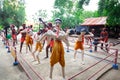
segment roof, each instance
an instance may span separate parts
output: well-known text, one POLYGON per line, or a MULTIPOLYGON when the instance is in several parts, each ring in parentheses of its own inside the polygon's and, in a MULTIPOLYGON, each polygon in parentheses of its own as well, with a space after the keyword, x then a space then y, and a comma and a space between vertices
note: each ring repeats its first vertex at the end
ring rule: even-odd
POLYGON ((106 21, 107 17, 99 17, 97 18, 89 18, 85 19, 85 21, 80 25, 87 26, 92 26, 105 25, 106 23, 106 21))

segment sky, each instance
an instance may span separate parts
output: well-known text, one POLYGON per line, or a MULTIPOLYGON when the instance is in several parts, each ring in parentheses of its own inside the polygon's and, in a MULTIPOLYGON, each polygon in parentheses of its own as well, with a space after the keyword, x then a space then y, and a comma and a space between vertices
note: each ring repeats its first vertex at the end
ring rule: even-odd
POLYGON ((90 2, 88 6, 84 6, 84 9, 88 11, 94 11, 98 9, 98 1, 100 0, 90 0, 90 2))
MULTIPOLYGON (((47 13, 49 14, 51 14, 51 10, 53 10, 54 0, 25 0, 26 6, 26 12, 27 18, 30 18, 28 19, 32 18, 32 14, 33 16, 38 10, 42 9, 43 10, 47 10, 47 13)), ((52 15, 49 15, 49 17, 50 16, 52 15)))
MULTIPOLYGON (((53 10, 54 1, 56 0, 25 0, 26 6, 26 11, 27 19, 30 20, 32 19, 32 15, 34 15, 37 11, 41 9, 46 10, 47 10, 48 16, 51 16, 51 10, 53 10)), ((97 10, 98 7, 97 4, 99 0, 91 0, 89 6, 84 6, 84 9, 88 11, 93 11, 97 10)))

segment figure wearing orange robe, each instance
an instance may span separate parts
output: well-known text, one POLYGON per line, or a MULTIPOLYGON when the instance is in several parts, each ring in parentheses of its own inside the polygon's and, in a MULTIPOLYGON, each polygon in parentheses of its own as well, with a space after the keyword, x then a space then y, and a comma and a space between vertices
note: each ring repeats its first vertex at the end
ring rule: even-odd
POLYGON ((36 35, 36 47, 35 47, 35 51, 34 52, 32 52, 32 55, 34 59, 34 61, 37 59, 38 63, 40 64, 40 58, 39 57, 40 52, 42 51, 42 48, 43 48, 42 43, 40 42, 41 35, 40 35, 41 33, 40 32, 37 32, 37 35, 36 35), (35 54, 38 51, 38 53, 35 55, 35 54), (36 56, 36 57, 35 57, 36 56))
POLYGON ((28 44, 32 45, 33 44, 33 40, 31 36, 27 33, 26 36, 25 41, 26 39, 26 45, 30 45, 28 44))
POLYGON ((84 37, 86 32, 84 30, 83 28, 83 32, 82 30, 80 35, 78 35, 78 39, 75 44, 74 51, 75 49, 74 58, 73 60, 75 61, 76 57, 77 51, 79 48, 82 52, 81 56, 82 62, 83 65, 84 63, 84 37))
POLYGON ((41 52, 42 50, 42 45, 39 41, 37 42, 36 43, 35 51, 41 52))
POLYGON ((54 64, 56 64, 58 61, 63 68, 65 65, 65 61, 64 57, 64 53, 65 55, 63 45, 61 41, 57 40, 55 40, 52 52, 50 59, 50 64, 53 68, 54 64))
POLYGON ((62 70, 62 75, 64 80, 65 76, 65 70, 64 72, 65 66, 65 61, 64 56, 65 52, 64 54, 64 48, 62 42, 62 41, 66 43, 67 45, 68 46, 69 46, 69 42, 67 38, 67 34, 63 31, 59 29, 62 27, 60 27, 62 22, 61 19, 57 19, 55 20, 56 24, 56 29, 57 27, 56 31, 57 30, 55 34, 52 30, 48 30, 42 37, 40 41, 46 37, 49 39, 53 38, 54 40, 54 42, 51 55, 50 58, 50 79, 52 79, 53 68, 55 64, 59 62, 61 66, 62 70))
POLYGON ((83 43, 84 45, 84 35, 82 35, 82 41, 76 41, 74 49, 77 50, 79 49, 84 50, 83 43))
MULTIPOLYGON (((103 42, 106 43, 108 42, 108 31, 107 33, 106 28, 103 28, 103 29, 100 34, 100 36, 103 42)), ((103 49, 103 43, 101 43, 101 49, 103 49)), ((109 45, 105 45, 107 51, 107 46, 109 45)))

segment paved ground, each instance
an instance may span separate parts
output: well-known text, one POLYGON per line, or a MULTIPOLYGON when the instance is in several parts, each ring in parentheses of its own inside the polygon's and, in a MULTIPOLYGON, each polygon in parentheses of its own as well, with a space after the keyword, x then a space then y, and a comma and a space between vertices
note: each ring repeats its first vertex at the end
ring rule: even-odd
MULTIPOLYGON (((65 57, 66 65, 65 69, 66 73, 66 78, 68 78, 73 75, 85 69, 91 65, 92 65, 96 62, 100 60, 100 58, 104 58, 105 57, 108 55, 103 51, 99 52, 95 53, 97 52, 93 53, 95 52, 90 53, 89 50, 88 46, 84 47, 86 48, 85 54, 86 52, 85 59, 85 65, 82 65, 81 62, 81 52, 79 51, 77 55, 77 59, 74 63, 73 58, 73 53, 74 55, 73 47, 74 43, 71 40, 71 45, 70 49, 71 49, 69 53, 66 52, 65 57), (98 57, 99 57, 99 58, 95 58, 98 57), (100 53, 102 52, 102 54, 100 53)), ((0 55, 1 58, 0 59, 2 62, 1 64, 0 62, 0 78, 1 78, 0 80, 26 80, 28 79, 23 71, 19 67, 15 66, 12 65, 13 61, 13 59, 11 55, 6 53, 6 49, 4 47, 6 46, 0 45, 2 52, 0 55), (2 54, 3 53, 5 54, 2 54)), ((43 59, 45 55, 45 50, 40 54, 41 64, 37 64, 37 62, 33 62, 32 63, 33 59, 30 53, 26 54, 25 51, 25 45, 23 48, 23 52, 22 56, 31 64, 33 68, 45 78, 45 80, 48 80, 49 72, 49 58, 47 59, 43 59)), ((85 74, 82 74, 73 79, 74 80, 85 80, 89 78, 89 76, 90 76, 97 71, 105 64, 109 62, 110 61, 103 61, 103 62, 93 68, 92 68, 84 73, 85 74)), ((97 80, 120 80, 119 73, 120 75, 120 70, 112 70, 114 69, 111 70, 106 74, 99 79, 97 80)), ((52 80, 61 80, 61 68, 59 64, 56 64, 54 68, 53 77, 54 79, 52 80)), ((111 62, 111 64, 106 67, 108 68, 106 68, 101 72, 103 72, 109 69, 110 67, 111 69, 112 64, 111 62)), ((117 48, 120 50, 119 46, 120 46, 120 45, 117 45, 117 46, 114 47, 117 48)), ((96 75, 95 77, 90 80, 96 80, 96 75)), ((17 48, 17 51, 19 51, 19 45, 17 48)), ((97 76, 97 77, 102 74, 99 73, 97 76)), ((120 64, 120 60, 118 58, 118 60, 120 64)), ((0 44, 2 44, 1 41, 0 44)))
MULTIPOLYGON (((108 55, 110 54, 105 54, 107 53, 103 51, 98 51, 96 55, 96 52, 94 53, 95 52, 91 53, 90 54, 89 49, 88 47, 90 46, 85 46, 86 48, 85 54, 86 52, 85 59, 85 65, 82 65, 81 62, 81 54, 80 50, 78 53, 80 54, 77 55, 77 59, 74 63, 73 61, 73 57, 74 51, 73 52, 74 41, 72 40, 70 49, 71 49, 69 53, 66 52, 65 56, 66 64, 66 78, 68 78, 73 75, 85 69, 91 65, 95 63, 101 59, 97 59, 96 57, 103 58, 107 56, 108 55), (102 52, 102 55, 101 53, 102 52)), ((47 80, 47 79, 49 75, 49 57, 48 59, 44 59, 45 55, 45 47, 44 49, 40 55, 41 60, 41 64, 38 65, 37 62, 32 62, 33 60, 32 56, 29 54, 23 54, 23 55, 26 59, 31 64, 35 70, 41 74, 45 79, 46 80, 47 80)), ((91 74, 95 73, 95 71, 98 71, 101 66, 107 63, 109 63, 104 61, 103 62, 89 70, 77 77, 72 80, 84 80, 88 79, 91 74), (89 73, 90 72, 92 73, 89 73)), ((61 69, 59 64, 56 64, 55 67, 53 75, 54 79, 52 80, 60 80, 61 78, 61 69)), ((102 71, 102 73, 110 68, 111 68, 112 64, 111 64, 106 68, 104 68, 106 69, 102 71)), ((97 77, 101 75, 102 74, 97 74, 97 77)), ((92 79, 94 80, 97 78, 95 77, 92 79)), ((25 51, 22 52, 25 53, 25 51)), ((69 40, 71 39, 70 37, 69 40)))
POLYGON ((13 58, 10 53, 7 53, 7 49, 5 47, 2 43, 0 39, 0 80, 28 80, 28 79, 22 68, 18 66, 13 66, 13 60, 14 62, 13 58))
MULTIPOLYGON (((119 54, 118 55, 118 66, 119 66, 118 70, 116 70, 112 69, 102 76, 99 80, 120 80, 120 75, 119 77, 120 71, 120 44, 112 47, 112 48, 118 49, 119 54)), ((108 40, 113 42, 117 41, 120 41, 120 39, 118 40, 112 39, 108 40)))
MULTIPOLYGON (((115 70, 113 69, 111 70, 105 74, 99 79, 97 80, 120 80, 120 75, 119 77, 120 72, 120 68, 119 70, 115 70)), ((120 65, 119 64, 119 66, 120 66, 120 65)))

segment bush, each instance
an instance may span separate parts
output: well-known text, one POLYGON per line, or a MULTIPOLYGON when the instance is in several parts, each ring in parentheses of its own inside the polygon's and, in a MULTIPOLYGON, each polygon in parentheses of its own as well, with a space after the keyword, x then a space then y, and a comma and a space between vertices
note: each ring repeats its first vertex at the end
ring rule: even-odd
POLYGON ((0 30, 3 30, 3 26, 1 24, 0 26, 0 30))

